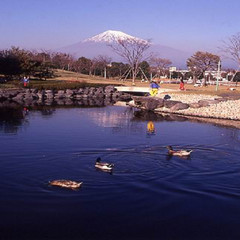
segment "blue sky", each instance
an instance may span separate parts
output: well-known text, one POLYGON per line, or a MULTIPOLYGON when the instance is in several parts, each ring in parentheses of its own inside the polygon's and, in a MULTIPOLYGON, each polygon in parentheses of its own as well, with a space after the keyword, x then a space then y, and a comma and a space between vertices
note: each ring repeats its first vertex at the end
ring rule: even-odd
POLYGON ((72 0, 68 1, 64 0, 0 0, 0 48, 7 48, 11 46, 18 46, 31 49, 36 48, 46 49, 57 48, 72 44, 93 36, 107 30, 119 30, 131 35, 146 39, 152 39, 152 42, 191 52, 198 50, 215 51, 220 44, 230 36, 240 31, 240 1, 238 0, 138 0, 72 0))

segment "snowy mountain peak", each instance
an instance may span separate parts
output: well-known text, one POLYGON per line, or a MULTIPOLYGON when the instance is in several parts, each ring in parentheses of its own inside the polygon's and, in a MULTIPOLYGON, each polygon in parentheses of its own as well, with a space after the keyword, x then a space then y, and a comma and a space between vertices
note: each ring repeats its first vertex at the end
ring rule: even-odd
POLYGON ((82 42, 102 42, 109 43, 118 42, 120 40, 127 40, 129 41, 134 40, 146 42, 146 41, 132 36, 120 31, 117 31, 109 30, 87 39, 82 42))

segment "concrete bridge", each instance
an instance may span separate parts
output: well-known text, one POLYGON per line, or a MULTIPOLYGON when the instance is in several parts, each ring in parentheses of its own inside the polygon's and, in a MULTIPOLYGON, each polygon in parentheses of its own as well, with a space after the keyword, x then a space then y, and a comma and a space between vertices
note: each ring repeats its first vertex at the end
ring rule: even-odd
MULTIPOLYGON (((114 87, 119 91, 122 92, 135 93, 133 92, 138 93, 148 93, 150 92, 150 88, 148 87, 140 87, 132 86, 128 87, 122 86, 118 86, 114 87)), ((160 93, 177 91, 177 90, 170 89, 160 88, 159 87, 159 91, 160 93)))

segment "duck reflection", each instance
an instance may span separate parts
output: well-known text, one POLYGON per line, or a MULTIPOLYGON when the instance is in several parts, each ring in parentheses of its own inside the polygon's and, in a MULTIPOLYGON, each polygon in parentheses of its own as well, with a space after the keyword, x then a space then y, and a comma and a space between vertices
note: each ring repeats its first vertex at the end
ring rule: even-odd
POLYGON ((155 126, 153 122, 154 121, 148 121, 147 126, 147 135, 155 135, 156 134, 155 130, 155 126))

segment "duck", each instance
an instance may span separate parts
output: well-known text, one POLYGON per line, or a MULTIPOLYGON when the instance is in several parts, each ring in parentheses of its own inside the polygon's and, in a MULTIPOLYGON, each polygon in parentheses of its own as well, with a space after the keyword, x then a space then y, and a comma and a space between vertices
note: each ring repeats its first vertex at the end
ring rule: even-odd
POLYGON ((62 187, 65 188, 76 189, 80 188, 83 183, 84 182, 78 182, 70 180, 52 180, 54 181, 49 181, 49 185, 54 186, 62 187))
POLYGON ((114 166, 115 165, 111 163, 101 162, 101 158, 99 156, 96 160, 95 165, 96 168, 106 171, 112 171, 112 170, 114 166))
POLYGON ((167 146, 168 152, 169 155, 173 156, 186 157, 190 156, 190 155, 192 151, 193 150, 173 150, 172 146, 167 146))

